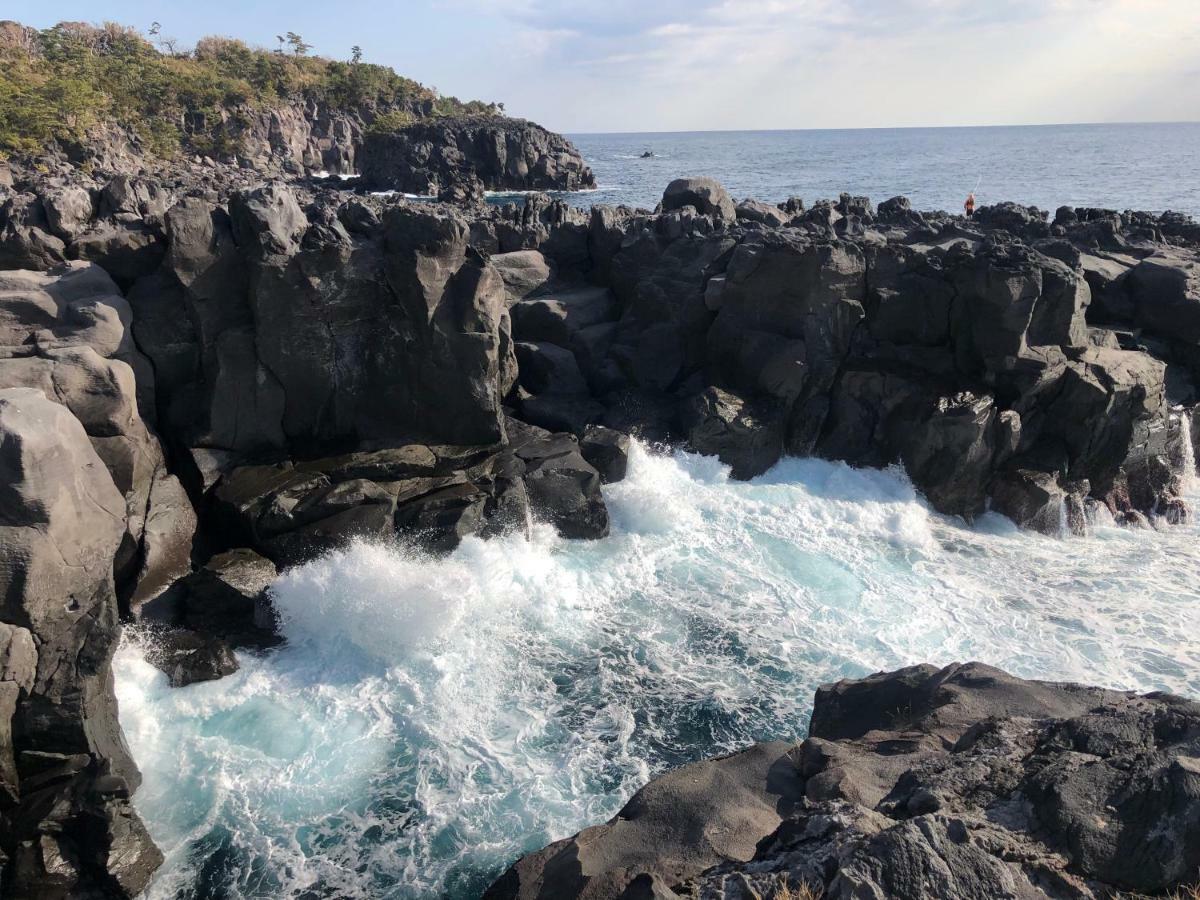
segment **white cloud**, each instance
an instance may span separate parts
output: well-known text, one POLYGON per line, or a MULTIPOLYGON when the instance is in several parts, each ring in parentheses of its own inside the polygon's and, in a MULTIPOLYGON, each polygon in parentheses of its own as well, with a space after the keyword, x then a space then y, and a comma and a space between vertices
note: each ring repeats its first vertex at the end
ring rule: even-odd
POLYGON ((508 24, 525 56, 498 73, 492 92, 508 99, 508 106, 561 130, 642 130, 880 126, 1190 118, 1200 115, 1200 80, 1185 75, 1196 68, 1195 48, 1200 37, 1199 0, 1011 0, 1002 4, 977 0, 639 0, 522 0, 517 4, 473 0, 508 24))

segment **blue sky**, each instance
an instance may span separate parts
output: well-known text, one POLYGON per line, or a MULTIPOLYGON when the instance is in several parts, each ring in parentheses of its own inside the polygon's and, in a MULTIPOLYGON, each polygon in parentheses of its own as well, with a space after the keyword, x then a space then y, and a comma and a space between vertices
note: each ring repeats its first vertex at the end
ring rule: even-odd
POLYGON ((41 3, 7 0, 0 15, 42 28, 61 20, 113 20, 147 29, 153 20, 186 47, 205 34, 223 34, 272 47, 276 33, 297 31, 322 54, 346 59, 356 43, 369 61, 384 63, 448 94, 505 102, 510 113, 530 117, 560 132, 745 129, 1200 120, 1200 0, 590 0, 449 0, 302 2, 210 0, 190 3, 117 0, 41 3))

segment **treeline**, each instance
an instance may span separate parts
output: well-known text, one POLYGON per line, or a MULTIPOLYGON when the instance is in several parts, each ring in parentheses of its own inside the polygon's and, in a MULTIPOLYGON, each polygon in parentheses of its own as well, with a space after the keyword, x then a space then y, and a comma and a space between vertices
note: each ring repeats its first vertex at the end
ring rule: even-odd
POLYGON ((358 47, 347 62, 306 55, 309 46, 290 31, 277 50, 252 47, 240 40, 206 36, 191 50, 177 50, 173 41, 160 40, 158 47, 136 29, 110 23, 98 27, 80 23, 63 23, 40 31, 6 20, 0 23, 0 154, 36 154, 54 142, 81 142, 93 126, 110 121, 136 134, 150 152, 167 157, 180 151, 230 153, 230 129, 216 127, 226 118, 287 101, 312 98, 339 108, 385 112, 384 121, 397 126, 422 116, 499 115, 503 105, 447 97, 384 66, 362 62, 358 47))

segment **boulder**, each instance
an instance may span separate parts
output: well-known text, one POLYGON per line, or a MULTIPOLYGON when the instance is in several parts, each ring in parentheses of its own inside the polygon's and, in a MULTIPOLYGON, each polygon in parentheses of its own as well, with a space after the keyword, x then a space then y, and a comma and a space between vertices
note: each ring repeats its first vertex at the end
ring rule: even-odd
POLYGON ((660 777, 635 794, 608 824, 595 826, 519 859, 484 894, 484 900, 537 900, 541 898, 610 898, 654 895, 637 893, 633 882, 660 884, 661 896, 669 896, 669 888, 723 862, 751 860, 757 842, 768 837, 780 824, 784 813, 802 796, 801 783, 784 742, 761 744, 737 754, 684 767, 660 777))
POLYGON ((332 473, 321 472, 316 461, 299 466, 288 464, 237 467, 223 477, 213 493, 213 513, 222 525, 225 539, 246 542, 285 566, 298 563, 357 537, 390 537, 391 521, 396 509, 395 492, 368 479, 353 477, 353 462, 343 458, 330 459, 332 473))
POLYGON ((239 670, 238 663, 231 647, 222 639, 186 630, 172 630, 155 637, 146 654, 147 660, 165 673, 172 687, 182 687, 195 683, 216 680, 239 670))
POLYGON ((518 342, 515 347, 519 368, 519 379, 521 386, 534 395, 547 393, 563 395, 588 396, 588 386, 582 375, 575 356, 570 350, 553 343, 518 342))
POLYGON ((66 247, 64 241, 51 233, 43 202, 36 194, 18 193, 8 197, 0 208, 0 269, 31 269, 44 271, 62 262, 66 257, 66 247))
POLYGON ((239 192, 231 198, 229 210, 234 237, 239 246, 246 247, 251 257, 265 258, 292 256, 299 248, 300 241, 310 224, 297 202, 294 194, 287 186, 271 184, 246 192, 239 192))
POLYGON ((731 474, 735 479, 747 480, 765 472, 779 460, 783 450, 783 422, 779 406, 768 399, 752 399, 715 387, 710 387, 684 404, 683 421, 691 447, 701 454, 714 455, 731 467, 731 474))
POLYGON ((613 336, 610 353, 624 375, 634 386, 653 391, 671 391, 705 364, 706 338, 713 315, 704 302, 708 280, 722 272, 736 243, 730 235, 697 228, 671 233, 661 227, 667 218, 659 218, 659 228, 641 230, 624 243, 611 262, 612 288, 623 310, 620 324, 613 336))
POLYGON ((628 435, 614 429, 596 425, 588 425, 580 439, 580 452, 584 459, 600 473, 602 483, 608 484, 623 480, 627 474, 629 456, 631 449, 631 441, 628 435))
POLYGON ((143 409, 154 413, 153 370, 134 345, 129 329, 131 310, 103 269, 91 264, 72 264, 49 273, 17 272, 0 274, 0 387, 17 386, 36 388, 64 405, 77 417, 126 500, 126 535, 116 561, 118 579, 133 583, 143 596, 166 585, 172 577, 186 571, 195 519, 187 499, 178 489, 168 499, 164 455, 158 439, 144 420, 143 409), (166 518, 156 503, 169 505, 176 516, 170 538, 162 529, 166 518), (154 516, 160 530, 154 534, 152 547, 144 541, 147 515, 154 516), (153 497, 155 484, 164 485, 153 497), (144 588, 136 583, 148 579, 144 588))
POLYGON ((402 487, 395 516, 395 530, 416 540, 422 547, 437 553, 451 552, 466 536, 484 533, 489 503, 489 491, 483 486, 460 477, 421 481, 402 487))
POLYGON ((577 394, 570 395, 548 392, 535 396, 521 397, 516 405, 521 420, 552 432, 566 432, 579 436, 602 419, 606 411, 603 405, 589 397, 577 394))
POLYGON ((608 322, 615 322, 621 313, 615 298, 607 288, 574 288, 576 289, 550 291, 539 297, 518 302, 511 307, 513 337, 516 341, 549 342, 565 347, 570 347, 578 334, 585 329, 608 322))
POLYGON ((68 246, 67 254, 70 259, 87 261, 100 265, 123 289, 127 289, 138 279, 149 275, 157 269, 164 257, 165 247, 161 230, 136 221, 130 223, 112 224, 102 222, 75 237, 68 246))
POLYGON ((1099 497, 1107 492, 1123 465, 1155 451, 1151 431, 1161 432, 1166 428, 1165 365, 1146 353, 1090 347, 1079 352, 1069 361, 1052 397, 1044 404, 1044 422, 1039 430, 1043 436, 1054 436, 1068 451, 1070 477, 1088 479, 1099 497))
POLYGON ((164 466, 156 472, 149 492, 147 509, 142 535, 142 548, 140 568, 130 600, 130 605, 135 607, 153 598, 190 571, 195 537, 197 529, 197 518, 189 498, 178 478, 167 473, 164 466))
POLYGON ((95 210, 91 193, 82 187, 75 185, 68 185, 45 192, 42 197, 47 223, 51 231, 66 242, 72 240, 93 217, 95 210))
POLYGON ((1009 201, 1002 201, 993 205, 980 206, 975 212, 972 221, 975 226, 988 230, 1003 230, 1015 235, 1033 238, 1045 236, 1048 232, 1048 213, 1032 206, 1025 206, 1009 201))
POLYGON ((1134 322, 1134 304, 1129 292, 1129 274, 1139 261, 1132 257, 1124 257, 1114 253, 1080 253, 1080 265, 1092 293, 1093 302, 1090 309, 1089 320, 1105 324, 1124 324, 1134 322))
POLYGON ((201 568, 174 583, 170 589, 144 605, 139 612, 144 621, 195 632, 205 639, 220 638, 234 646, 267 647, 280 643, 275 616, 268 592, 277 575, 276 566, 269 560, 248 548, 239 548, 216 555, 201 568))
POLYGON ((827 416, 815 450, 823 458, 842 460, 858 466, 884 467, 899 461, 901 447, 905 446, 913 423, 927 420, 942 396, 937 385, 928 384, 924 380, 882 369, 854 367, 845 368, 837 378, 830 396, 827 416))
POLYGON ((510 452, 521 465, 530 508, 534 516, 550 523, 565 537, 594 539, 607 536, 609 529, 609 516, 601 492, 601 477, 599 472, 583 458, 577 439, 570 435, 555 435, 537 427, 517 426, 512 429, 513 435, 510 452))
POLYGON ((677 178, 667 186, 662 199, 662 208, 664 212, 691 207, 702 215, 709 215, 719 222, 733 223, 737 217, 736 207, 730 195, 720 183, 711 178, 677 178))
POLYGON ((1014 466, 999 474, 991 485, 990 492, 992 509, 1010 519, 1020 527, 1035 530, 1048 535, 1061 536, 1068 533, 1067 504, 1067 494, 1056 473, 1014 466))
POLYGON ((1079 347, 1087 344, 1085 312, 1091 298, 1090 289, 1081 273, 1024 245, 997 241, 985 244, 975 255, 957 245, 947 257, 958 296, 951 327, 961 372, 1002 372, 1032 347, 1049 345, 1079 347))
POLYGON ((1129 290, 1138 324, 1161 335, 1193 343, 1200 343, 1200 265, 1195 258, 1176 254, 1161 253, 1142 260, 1128 273, 1129 290))
POLYGON ((0 357, 26 356, 37 351, 87 346, 106 359, 137 352, 129 328, 132 317, 130 308, 111 279, 100 266, 85 262, 70 262, 49 272, 23 271, 0 271, 0 357))
MULTIPOLYGON (((906 428, 900 427, 897 437, 904 466, 914 484, 938 511, 971 519, 984 511, 988 486, 999 445, 997 412, 991 397, 962 392, 951 396, 938 397, 932 408, 906 428)), ((1011 452, 1011 439, 1006 447, 1011 452)))
POLYGON ((750 199, 745 199, 737 203, 735 211, 737 220, 742 221, 756 222, 768 226, 781 226, 788 221, 789 216, 778 207, 761 201, 750 199))
POLYGON ((883 344, 939 347, 949 343, 951 315, 955 292, 938 260, 903 244, 890 244, 871 253, 868 258, 871 290, 868 296, 867 317, 870 334, 883 344))
POLYGON ((521 250, 492 255, 489 260, 503 280, 509 305, 525 299, 537 293, 547 285, 551 276, 549 264, 543 254, 537 250, 521 250))

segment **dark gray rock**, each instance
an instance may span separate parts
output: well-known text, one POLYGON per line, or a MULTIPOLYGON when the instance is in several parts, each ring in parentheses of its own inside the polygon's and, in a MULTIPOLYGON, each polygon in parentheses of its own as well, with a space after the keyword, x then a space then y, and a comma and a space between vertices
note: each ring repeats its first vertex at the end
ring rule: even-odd
POLYGON ((601 475, 581 454, 577 440, 572 435, 550 434, 542 429, 526 426, 514 429, 510 452, 524 468, 524 482, 533 515, 551 523, 564 537, 593 539, 607 536, 609 528, 609 517, 601 492, 601 475))
POLYGON ((491 255, 490 262, 499 273, 504 283, 509 305, 534 295, 546 286, 551 277, 551 270, 545 257, 539 250, 521 250, 491 255))
POLYGON ((577 190, 595 187, 594 176, 570 141, 526 120, 496 117, 422 119, 390 133, 369 133, 358 157, 362 184, 378 190, 394 190, 430 196, 452 186, 476 182, 490 190, 577 190))
POLYGON ((20 631, 4 628, 3 734, 12 722, 10 755, 0 745, 0 783, 16 804, 0 837, 7 859, 4 890, 12 896, 85 896, 99 883, 108 883, 111 896, 133 897, 144 887, 162 859, 128 800, 140 777, 123 739, 112 694, 111 662, 119 631, 112 565, 125 532, 126 503, 78 420, 64 407, 33 388, 0 389, 0 534, 0 596, 4 597, 3 619, 25 623, 20 631))
POLYGON ((603 483, 607 484, 623 480, 627 474, 629 456, 631 449, 631 440, 627 434, 605 426, 589 425, 580 439, 580 451, 585 460, 599 472, 603 483))
POLYGON ((736 218, 740 221, 756 222, 769 226, 779 226, 785 224, 790 217, 778 207, 761 201, 750 199, 744 199, 736 204, 736 218))
POLYGON ((731 474, 735 479, 747 480, 765 472, 779 460, 783 450, 783 421, 779 406, 769 399, 750 399, 720 388, 710 387, 685 404, 682 417, 691 447, 701 454, 715 455, 731 467, 731 474))
POLYGON ((146 659, 165 673, 172 687, 182 687, 195 683, 216 680, 236 672, 239 667, 231 647, 222 639, 186 630, 173 630, 153 637, 146 654, 146 659))
POLYGON ((663 195, 662 208, 665 212, 691 207, 702 215, 710 215, 717 221, 733 223, 737 217, 736 207, 731 197, 722 185, 713 178, 678 178, 668 185, 663 195))
POLYGON ((997 415, 992 397, 965 393, 939 397, 929 410, 904 428, 900 427, 897 435, 901 458, 913 482, 925 495, 934 508, 944 513, 972 518, 984 511, 988 484, 998 453, 997 415))
MULTIPOLYGON (((673 390, 704 365, 707 354, 706 343, 713 316, 704 300, 709 279, 722 272, 736 243, 727 233, 713 234, 703 229, 682 230, 674 235, 659 228, 636 231, 611 260, 612 288, 624 311, 609 352, 631 385, 657 392, 673 390)), ((671 221, 663 216, 658 225, 671 221)))
POLYGON ((280 642, 275 614, 267 591, 278 574, 274 563, 250 549, 240 548, 219 554, 193 573, 175 582, 170 589, 144 605, 139 613, 144 621, 195 632, 205 638, 219 637, 232 645, 259 648, 272 646, 280 642))
POLYGON ((1067 493, 1056 474, 1031 468, 1014 467, 998 474, 991 487, 992 509, 1011 519, 1019 526, 1052 535, 1062 535, 1068 532, 1067 511, 1067 493))
POLYGON ((522 421, 553 432, 565 432, 581 437, 587 428, 592 427, 604 417, 606 410, 602 404, 584 395, 567 395, 551 392, 522 398, 517 402, 517 410, 522 421))
POLYGON ((482 533, 485 528, 488 509, 489 493, 485 487, 462 478, 451 478, 424 484, 419 483, 408 487, 408 491, 417 495, 410 498, 402 493, 395 517, 395 525, 398 531, 416 538, 421 546, 436 552, 450 552, 466 537, 482 533))
POLYGON ((147 276, 156 270, 164 257, 165 247, 160 229, 138 222, 112 224, 105 221, 76 236, 67 247, 67 255, 69 259, 93 262, 101 266, 123 289, 127 289, 138 279, 147 276))
POLYGON ((516 341, 549 342, 566 347, 571 346, 579 332, 590 327, 617 320, 620 310, 612 293, 605 288, 575 288, 577 289, 547 291, 543 296, 518 302, 511 307, 513 336, 516 341))
POLYGON ((711 900, 780 895, 781 885, 806 885, 814 895, 832 898, 884 897, 907 900, 995 897, 1100 899, 1121 890, 1166 892, 1192 879, 1200 857, 1196 813, 1200 800, 1194 760, 1200 728, 1200 704, 1158 693, 1144 697, 1075 685, 1025 681, 978 663, 945 667, 919 666, 819 688, 807 740, 800 745, 762 744, 740 754, 684 767, 650 782, 612 821, 520 858, 484 895, 490 898, 696 897, 711 900))
POLYGON ((43 202, 36 194, 18 193, 8 197, 0 208, 0 268, 46 270, 66 260, 66 246, 62 239, 51 233, 43 202))
POLYGON ((483 895, 488 900, 537 900, 542 897, 571 898, 622 898, 635 877, 645 874, 669 887, 726 860, 749 860, 757 842, 771 834, 781 823, 781 814, 801 797, 802 784, 787 753, 787 743, 765 743, 725 758, 685 766, 654 781, 637 793, 609 823, 594 827, 521 858, 483 895))
POLYGON ((1192 343, 1200 343, 1200 264, 1193 258, 1176 254, 1155 254, 1139 263, 1128 273, 1129 288, 1138 324, 1164 336, 1180 339, 1192 343))
POLYGON ((786 411, 785 450, 797 453, 810 453, 823 424, 829 391, 848 352, 855 328, 865 315, 866 261, 858 246, 841 242, 816 242, 786 229, 740 243, 729 262, 720 310, 707 337, 709 359, 730 387, 775 398, 786 411))
POLYGON ((563 395, 588 396, 588 386, 579 367, 575 356, 570 350, 553 343, 518 342, 515 346, 521 386, 531 393, 537 395, 546 393, 563 395))
POLYGON ((95 213, 95 204, 91 193, 83 187, 76 185, 66 185, 46 192, 42 197, 47 223, 52 232, 65 241, 71 241, 90 221, 95 213))

